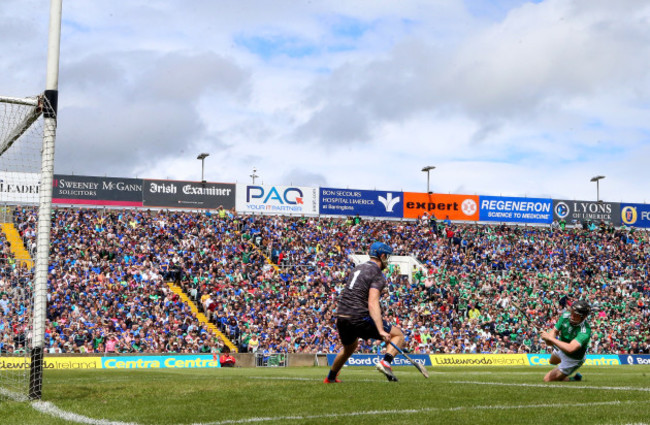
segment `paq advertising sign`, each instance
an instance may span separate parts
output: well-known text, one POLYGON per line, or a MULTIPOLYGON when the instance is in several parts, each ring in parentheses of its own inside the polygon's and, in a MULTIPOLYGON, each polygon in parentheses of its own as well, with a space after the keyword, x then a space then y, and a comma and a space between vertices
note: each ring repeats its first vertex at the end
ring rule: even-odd
POLYGON ((318 188, 313 187, 291 186, 261 186, 237 184, 236 208, 238 212, 251 213, 280 214, 315 215, 318 214, 319 204, 319 193, 318 188))

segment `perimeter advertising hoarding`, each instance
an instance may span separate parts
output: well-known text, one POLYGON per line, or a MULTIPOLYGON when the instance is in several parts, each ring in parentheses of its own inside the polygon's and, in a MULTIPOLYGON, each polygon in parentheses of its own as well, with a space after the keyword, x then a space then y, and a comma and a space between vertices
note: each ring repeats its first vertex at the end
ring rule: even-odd
POLYGON ((403 193, 399 192, 330 188, 320 188, 320 214, 327 215, 354 215, 376 217, 390 217, 401 218, 403 213, 403 193))
POLYGON ((37 204, 39 200, 40 175, 36 173, 1 172, 0 172, 0 203, 23 204, 37 204))
POLYGON ((232 209, 235 205, 235 184, 185 181, 159 180, 148 180, 144 180, 143 193, 143 206, 150 207, 184 208, 205 209, 214 209, 222 206, 226 209, 232 209))
POLYGON ((249 213, 312 215, 317 215, 319 212, 319 193, 318 188, 314 187, 291 186, 249 185, 237 184, 236 210, 239 212, 249 213))
POLYGON ((541 223, 550 224, 553 220, 553 202, 551 199, 532 198, 507 197, 479 196, 480 202, 480 211, 479 215, 481 221, 511 222, 526 223, 541 223))
POLYGON ((52 203, 57 204, 102 205, 139 207, 143 205, 142 197, 143 183, 143 179, 120 178, 87 176, 69 175, 64 175, 54 174, 53 186, 52 203))
POLYGON ((529 366, 528 359, 525 354, 435 354, 430 356, 431 365, 434 366, 529 366))
POLYGON ((621 364, 626 365, 650 365, 650 355, 630 354, 625 355, 618 355, 621 364))
MULTIPOLYGON (((102 369, 102 359, 98 357, 50 357, 46 356, 43 360, 43 368, 52 370, 77 369, 102 369)), ((23 357, 0 357, 0 370, 28 370, 31 364, 30 360, 23 357)))
POLYGON ((621 222, 621 203, 582 201, 554 200, 554 218, 558 220, 564 219, 569 224, 574 223, 579 223, 590 220, 595 223, 602 221, 607 223, 611 223, 615 226, 620 226, 621 222))
POLYGON ((188 355, 146 356, 110 357, 102 357, 102 369, 131 369, 186 368, 216 368, 221 367, 217 356, 212 354, 206 354, 200 355, 188 355))
MULTIPOLYGON (((212 354, 196 354, 194 355, 139 356, 93 357, 45 357, 43 361, 43 368, 60 370, 67 369, 120 369, 185 368, 221 368, 218 358, 212 354)), ((0 370, 28 370, 31 362, 23 357, 0 357, 0 370)))
POLYGON ((479 196, 475 195, 435 194, 404 192, 404 218, 420 218, 425 212, 428 214, 435 214, 436 219, 443 220, 449 217, 450 220, 473 221, 478 221, 479 217, 479 196))
POLYGON ((647 228, 650 228, 650 205, 642 204, 633 204, 623 203, 621 206, 621 224, 628 226, 647 228))
MULTIPOLYGON (((585 361, 584 365, 620 365, 621 363, 618 355, 610 355, 588 354, 585 361)), ((529 362, 531 366, 550 366, 550 354, 527 354, 529 362)))
MULTIPOLYGON (((353 354, 345 363, 346 366, 375 366, 383 359, 383 355, 375 354, 353 354)), ((424 366, 431 366, 430 356, 423 354, 410 354, 409 356, 416 362, 424 366)), ((409 366, 411 365, 405 357, 397 355, 392 363, 393 366, 409 366)), ((332 365, 337 354, 327 354, 328 365, 332 365)))

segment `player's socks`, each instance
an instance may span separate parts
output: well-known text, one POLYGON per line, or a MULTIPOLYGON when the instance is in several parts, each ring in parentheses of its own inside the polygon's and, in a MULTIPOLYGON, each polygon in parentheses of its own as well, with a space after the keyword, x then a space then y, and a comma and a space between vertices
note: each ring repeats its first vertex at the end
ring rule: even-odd
POLYGON ((390 365, 394 359, 394 356, 388 353, 386 353, 383 359, 386 362, 390 365))
POLYGON ((337 379, 337 377, 338 373, 335 373, 331 370, 330 370, 327 377, 324 382, 327 383, 340 383, 341 381, 337 379))
POLYGON ((582 381, 582 375, 580 373, 576 373, 574 376, 569 378, 570 381, 575 381, 577 382, 582 381))

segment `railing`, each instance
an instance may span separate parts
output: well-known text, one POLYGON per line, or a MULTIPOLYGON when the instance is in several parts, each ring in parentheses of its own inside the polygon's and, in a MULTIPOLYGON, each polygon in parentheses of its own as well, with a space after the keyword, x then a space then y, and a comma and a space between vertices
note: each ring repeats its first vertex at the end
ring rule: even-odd
POLYGON ((255 353, 255 367, 288 367, 288 354, 284 353, 255 353))

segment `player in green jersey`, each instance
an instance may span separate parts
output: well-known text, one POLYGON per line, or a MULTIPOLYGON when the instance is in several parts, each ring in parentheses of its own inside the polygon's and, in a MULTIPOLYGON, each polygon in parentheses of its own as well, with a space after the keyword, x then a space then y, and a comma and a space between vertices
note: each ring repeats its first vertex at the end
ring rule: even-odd
POLYGON ((553 329, 549 332, 542 332, 541 337, 547 344, 555 346, 549 363, 558 367, 548 372, 544 378, 544 382, 559 381, 582 381, 582 374, 576 373, 572 378, 571 375, 579 369, 585 361, 586 353, 590 340, 592 331, 586 320, 591 311, 589 303, 584 300, 578 300, 571 307, 570 311, 565 311, 560 318, 553 329))

